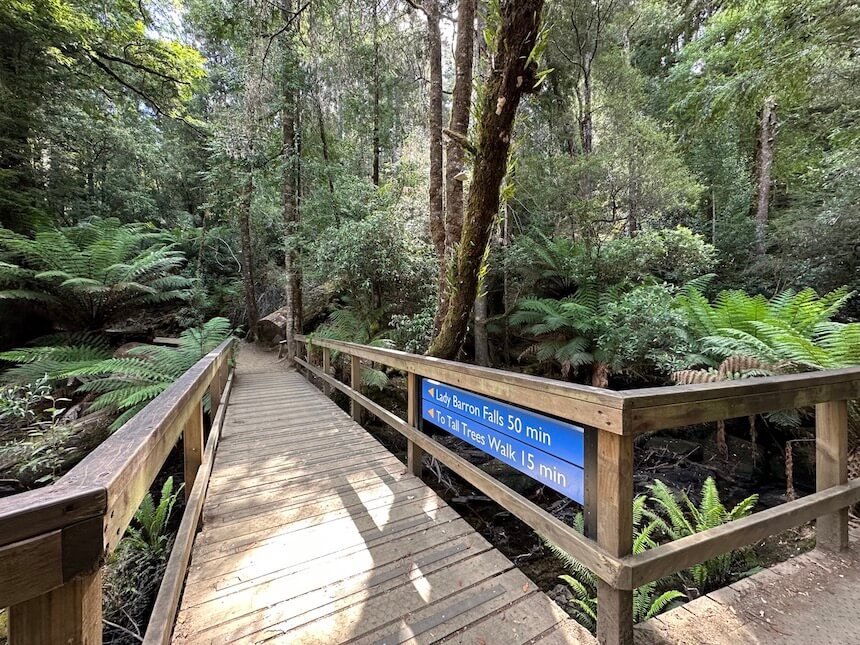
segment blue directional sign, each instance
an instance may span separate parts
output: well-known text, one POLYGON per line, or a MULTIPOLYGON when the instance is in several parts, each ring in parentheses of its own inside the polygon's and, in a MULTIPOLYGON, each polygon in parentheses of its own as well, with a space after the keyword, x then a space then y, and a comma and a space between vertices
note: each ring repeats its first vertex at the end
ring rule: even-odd
POLYGON ((448 385, 425 379, 422 386, 422 418, 432 423, 529 476, 580 503, 584 502, 584 436, 582 428, 448 385))

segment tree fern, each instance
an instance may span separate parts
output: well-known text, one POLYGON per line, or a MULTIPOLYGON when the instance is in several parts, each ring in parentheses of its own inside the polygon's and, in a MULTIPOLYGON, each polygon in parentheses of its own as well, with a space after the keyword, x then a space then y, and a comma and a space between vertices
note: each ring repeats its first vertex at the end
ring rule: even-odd
POLYGON ((731 356, 752 357, 773 365, 779 365, 782 372, 836 368, 860 364, 860 352, 857 341, 860 336, 860 323, 842 324, 830 321, 855 294, 844 287, 819 297, 814 290, 808 288, 801 291, 785 290, 769 300, 760 295, 751 296, 741 291, 722 291, 711 304, 695 286, 688 286, 676 301, 687 314, 694 334, 702 344, 702 356, 690 357, 689 365, 715 363, 731 356))
POLYGON ((122 224, 116 219, 92 219, 76 226, 37 232, 34 239, 0 228, 0 250, 5 252, 7 261, 0 263, 0 299, 28 302, 42 310, 51 320, 58 330, 97 330, 128 317, 153 305, 189 297, 192 281, 174 273, 185 263, 185 256, 172 245, 167 235, 139 224, 122 224))
MULTIPOLYGON (((226 318, 213 318, 201 327, 189 329, 182 333, 177 347, 143 345, 130 349, 127 356, 110 358, 84 366, 67 370, 61 376, 80 378, 85 382, 79 387, 79 392, 99 394, 90 406, 90 410, 112 409, 120 413, 110 428, 115 431, 136 414, 204 356, 230 336, 232 327, 226 318)), ((209 409, 210 401, 207 394, 204 398, 204 408, 209 409)))
MULTIPOLYGON (((384 323, 386 316, 385 309, 376 309, 369 312, 363 312, 355 305, 347 299, 345 306, 335 309, 328 318, 311 336, 311 345, 314 338, 320 338, 350 342, 389 349, 394 348, 394 343, 388 337, 387 327, 384 323)), ((389 380, 387 374, 382 370, 367 364, 361 364, 361 375, 362 385, 382 389, 387 385, 389 380)), ((338 360, 340 356, 337 351, 332 354, 332 360, 338 360)))
POLYGON ((516 309, 509 318, 511 324, 523 328, 524 333, 532 337, 532 343, 520 356, 532 355, 541 363, 553 362, 557 364, 565 376, 573 369, 590 364, 597 359, 595 344, 599 326, 599 297, 593 289, 581 288, 575 296, 559 300, 534 298, 523 298, 518 301, 516 309))
POLYGON ((33 342, 33 346, 15 349, 0 353, 0 361, 18 364, 4 372, 3 379, 15 383, 29 383, 43 377, 55 382, 64 379, 67 372, 78 369, 84 369, 110 357, 111 351, 104 336, 92 333, 78 333, 76 334, 56 334, 40 338, 33 342))

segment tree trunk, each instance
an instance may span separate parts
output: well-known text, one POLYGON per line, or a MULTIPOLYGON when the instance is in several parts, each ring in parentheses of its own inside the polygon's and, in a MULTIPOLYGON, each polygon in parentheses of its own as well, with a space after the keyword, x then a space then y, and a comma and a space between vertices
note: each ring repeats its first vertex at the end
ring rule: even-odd
POLYGON ((496 56, 482 93, 481 118, 477 126, 477 141, 473 175, 460 243, 454 265, 454 280, 448 309, 439 332, 432 344, 429 353, 434 356, 453 359, 460 350, 467 331, 469 317, 476 297, 479 271, 500 204, 500 187, 506 172, 511 136, 517 109, 523 93, 534 90, 536 66, 532 61, 527 67, 526 62, 534 46, 539 27, 543 0, 508 0, 501 8, 502 15, 495 42, 496 56))
POLYGON ((426 0, 424 5, 428 23, 428 42, 430 61, 429 115, 430 168, 429 175, 429 214, 430 232, 440 269, 438 278, 437 313, 434 327, 438 329, 442 319, 441 314, 443 307, 442 300, 446 291, 446 277, 445 226, 443 210, 443 160, 442 137, 443 111, 440 18, 439 0, 426 0))
POLYGON ((246 182, 242 193, 239 211, 240 242, 242 257, 242 272, 248 327, 247 339, 252 342, 257 338, 257 325, 259 316, 257 304, 253 266, 253 256, 251 244, 250 219, 254 187, 252 171, 249 167, 246 171, 246 182))
POLYGON ((374 52, 373 75, 373 155, 372 180, 374 185, 379 186, 380 180, 380 96, 379 53, 378 30, 378 0, 374 0, 372 13, 373 21, 373 46, 374 52))
POLYGON ((772 182, 772 169, 774 157, 774 145, 776 125, 776 114, 777 106, 774 96, 769 96, 765 100, 761 113, 758 143, 758 151, 756 168, 757 192, 755 223, 756 237, 756 251, 758 255, 764 255, 766 251, 766 232, 768 221, 772 182))
MULTIPOLYGON (((295 72, 295 58, 293 50, 293 36, 290 29, 284 35, 284 75, 282 121, 282 146, 283 165, 282 188, 282 204, 284 225, 285 275, 286 280, 285 299, 285 306, 287 310, 284 333, 288 356, 291 361, 295 351, 295 335, 302 332, 302 287, 301 269, 297 249, 297 239, 299 220, 296 181, 297 174, 296 133, 296 118, 298 104, 293 76, 295 72)), ((287 0, 285 8, 285 21, 292 18, 293 4, 292 0, 287 0)))
MULTIPOLYGON (((325 124, 321 100, 317 93, 315 98, 318 126, 323 159, 329 191, 332 196, 334 193, 334 189, 330 163, 330 156, 328 142, 328 137, 325 128, 325 124)), ((339 225, 339 218, 335 209, 335 223, 339 225)))
POLYGON ((592 67, 590 59, 586 56, 583 61, 583 112, 581 130, 582 128, 582 146, 583 154, 588 155, 593 154, 593 115, 592 98, 591 77, 592 67))
POLYGON ((474 351, 475 364, 482 366, 489 366, 490 364, 487 328, 488 305, 487 298, 487 293, 486 288, 481 290, 476 298, 474 306, 475 324, 474 335, 475 353, 474 351))
POLYGON ((626 228, 628 237, 633 239, 639 227, 638 217, 639 209, 639 180, 636 153, 635 151, 630 157, 628 161, 628 207, 626 228))
MULTIPOLYGON (((475 0, 459 0, 458 8, 457 36, 455 58, 456 78, 453 91, 449 130, 468 138, 473 72, 473 43, 475 8, 475 0)), ((449 138, 446 147, 445 186, 446 190, 446 245, 449 251, 459 242, 462 229, 464 202, 464 150, 461 143, 449 138)))

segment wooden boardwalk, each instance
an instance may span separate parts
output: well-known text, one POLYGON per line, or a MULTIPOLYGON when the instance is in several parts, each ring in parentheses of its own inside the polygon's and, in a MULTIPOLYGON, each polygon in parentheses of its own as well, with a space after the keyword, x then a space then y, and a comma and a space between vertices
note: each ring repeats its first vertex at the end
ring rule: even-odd
POLYGON ((385 643, 557 644, 590 642, 594 640, 418 478, 359 425, 301 376, 275 366, 247 368, 241 358, 205 501, 202 531, 197 535, 173 637, 176 644, 225 643, 385 643))

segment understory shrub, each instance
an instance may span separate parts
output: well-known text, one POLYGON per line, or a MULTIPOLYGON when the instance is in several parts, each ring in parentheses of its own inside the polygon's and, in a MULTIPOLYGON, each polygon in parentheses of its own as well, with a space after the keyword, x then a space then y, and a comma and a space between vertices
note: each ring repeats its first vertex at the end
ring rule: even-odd
MULTIPOLYGON (((709 477, 702 485, 700 504, 695 504, 686 493, 681 493, 680 499, 659 479, 649 487, 650 495, 640 495, 634 499, 632 511, 633 527, 633 553, 638 554, 661 544, 703 531, 749 515, 758 500, 758 495, 749 496, 729 510, 721 502, 719 492, 713 478, 709 477)), ((664 611, 693 592, 698 595, 725 584, 749 570, 753 560, 751 549, 740 549, 714 558, 673 576, 646 584, 633 591, 634 622, 644 621, 664 611)), ((569 586, 572 595, 567 608, 572 617, 594 633, 597 621, 597 577, 575 558, 544 538, 543 543, 560 559, 567 573, 558 577, 569 586)), ((583 513, 578 513, 573 524, 575 530, 584 534, 583 513)))

